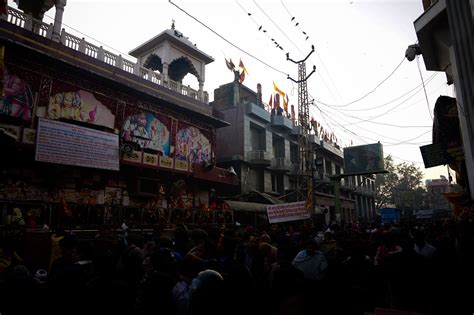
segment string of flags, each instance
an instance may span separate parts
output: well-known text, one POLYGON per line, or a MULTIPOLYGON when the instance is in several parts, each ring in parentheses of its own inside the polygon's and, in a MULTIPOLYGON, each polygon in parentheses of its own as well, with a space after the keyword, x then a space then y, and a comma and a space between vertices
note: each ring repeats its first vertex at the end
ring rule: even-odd
MULTIPOLYGON (((296 122, 296 118, 295 109, 294 105, 291 105, 291 115, 288 111, 288 107, 289 101, 288 94, 279 89, 273 81, 274 92, 270 96, 268 104, 268 108, 270 111, 273 110, 278 113, 279 112, 286 112, 290 117, 294 125, 296 122), (283 109, 281 108, 280 103, 280 96, 283 100, 283 109)), ((310 121, 310 125, 312 129, 321 139, 329 143, 339 145, 343 143, 343 140, 337 137, 337 135, 332 131, 328 131, 322 124, 312 117, 311 117, 310 121)), ((346 143, 342 146, 346 147, 354 145, 351 139, 350 144, 346 143)))
POLYGON ((305 31, 298 25, 301 24, 297 21, 295 16, 293 16, 287 7, 283 2, 282 0, 281 1, 281 2, 283 6, 287 12, 290 17, 291 17, 290 22, 295 23, 294 26, 299 28, 302 33, 306 38, 305 40, 308 40, 309 38, 309 37, 305 31))
POLYGON ((350 140, 350 143, 345 141, 343 141, 343 139, 337 137, 335 133, 334 132, 330 132, 324 128, 322 124, 321 124, 312 117, 311 116, 310 124, 312 128, 319 137, 323 140, 332 144, 335 144, 340 145, 343 147, 349 147, 354 145, 353 140, 350 140))
MULTIPOLYGON (((284 51, 284 47, 280 45, 274 37, 268 35, 267 30, 263 24, 262 24, 253 17, 252 13, 248 12, 237 0, 237 2, 243 11, 246 12, 249 17, 254 23, 258 28, 258 32, 263 32, 272 42, 275 46, 275 48, 284 51)), ((300 25, 295 16, 292 16, 287 7, 283 4, 289 15, 291 18, 289 23, 294 24, 294 27, 298 27, 302 34, 304 36, 306 41, 310 38, 306 31, 303 30, 300 25)), ((256 4, 260 9, 266 16, 266 14, 260 6, 254 1, 256 4)))
POLYGON ((249 17, 254 23, 254 24, 258 26, 258 30, 259 32, 263 32, 273 43, 274 44, 276 49, 280 49, 278 50, 284 51, 284 49, 275 39, 268 35, 267 31, 263 24, 258 23, 254 18, 253 19, 252 13, 248 12, 237 2, 244 12, 246 12, 249 17))
MULTIPOLYGON (((306 36, 305 40, 308 40, 309 39, 309 35, 307 35, 307 33, 299 27, 300 30, 304 36, 306 36)), ((295 25, 295 27, 298 27, 299 26, 299 22, 295 21, 296 17, 293 16, 291 19, 291 22, 296 22, 295 25)))

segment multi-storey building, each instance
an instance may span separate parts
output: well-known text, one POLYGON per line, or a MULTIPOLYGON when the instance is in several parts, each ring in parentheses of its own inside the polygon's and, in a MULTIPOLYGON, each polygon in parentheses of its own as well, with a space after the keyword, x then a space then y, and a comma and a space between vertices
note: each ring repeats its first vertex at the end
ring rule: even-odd
POLYGON ((425 181, 426 189, 427 191, 433 193, 440 194, 448 192, 449 188, 449 181, 444 176, 440 176, 442 177, 438 179, 430 179, 425 181))
MULTIPOLYGON (((198 223, 227 219, 223 214, 214 215, 220 205, 210 205, 212 197, 224 186, 233 184, 235 177, 231 172, 215 167, 204 167, 214 163, 216 130, 228 125, 208 103, 208 94, 204 90, 205 66, 214 59, 200 50, 173 26, 130 52, 137 60, 115 54, 69 33, 62 27, 61 17, 66 1, 54 1, 56 8, 55 24, 48 25, 40 20, 44 12, 29 12, 31 1, 18 1, 28 14, 9 6, 6 16, 0 17, 0 48, 4 57, 0 62, 6 78, 1 87, 5 95, 0 100, 0 143, 2 150, 0 157, 0 225, 14 225, 32 228, 62 225, 71 229, 96 228, 102 225, 117 227, 124 223, 130 227, 140 227, 177 222, 198 223), (189 73, 196 77, 199 86, 194 88, 182 84, 183 77, 189 73)), ((54 2, 45 1, 45 5, 38 8, 48 9, 54 2)))
POLYGON ((303 172, 304 167, 300 164, 301 147, 299 146, 302 130, 298 122, 277 111, 272 110, 262 102, 262 90, 259 83, 256 92, 238 82, 237 74, 234 81, 220 86, 214 93, 214 100, 210 105, 223 114, 223 119, 232 125, 220 129, 217 134, 216 159, 218 164, 224 167, 232 166, 240 180, 240 185, 227 192, 229 196, 254 191, 265 192, 287 201, 305 200, 307 195, 306 182, 308 178, 313 178, 315 190, 315 215, 327 223, 331 221, 353 222, 357 220, 371 221, 375 220, 374 191, 374 179, 357 176, 343 178, 341 189, 340 214, 336 210, 332 177, 343 173, 343 151, 337 145, 321 139, 314 131, 309 138, 314 164, 310 166, 311 172, 303 172))
POLYGON ((466 209, 469 201, 469 212, 474 212, 474 94, 473 89, 474 83, 474 50, 473 46, 474 36, 473 30, 474 20, 473 2, 469 0, 423 0, 424 12, 413 22, 418 40, 417 44, 409 46, 406 55, 409 60, 413 60, 418 54, 422 55, 426 69, 430 71, 440 71, 445 73, 448 84, 453 84, 455 88, 455 98, 440 96, 437 101, 434 110, 433 141, 438 147, 435 154, 444 158, 436 165, 449 164, 456 172, 456 183, 464 188, 465 194, 462 199, 458 197, 451 200, 466 209))

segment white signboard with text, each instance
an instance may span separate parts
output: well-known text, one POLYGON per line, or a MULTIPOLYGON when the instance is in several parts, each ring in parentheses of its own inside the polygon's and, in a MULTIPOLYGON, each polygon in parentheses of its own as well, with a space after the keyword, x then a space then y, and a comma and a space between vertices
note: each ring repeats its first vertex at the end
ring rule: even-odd
POLYGON ((300 202, 290 203, 271 205, 267 206, 267 215, 270 223, 276 223, 308 219, 310 218, 310 214, 306 209, 306 201, 302 201, 300 202))
POLYGON ((53 163, 86 167, 111 170, 119 170, 119 139, 118 135, 87 128, 75 125, 52 120, 40 119, 37 132, 36 151, 36 160, 43 162, 53 163))

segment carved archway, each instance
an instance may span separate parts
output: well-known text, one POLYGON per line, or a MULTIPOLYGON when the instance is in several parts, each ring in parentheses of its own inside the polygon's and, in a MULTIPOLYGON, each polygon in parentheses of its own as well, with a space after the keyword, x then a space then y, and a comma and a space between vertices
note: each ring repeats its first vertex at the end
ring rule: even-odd
POLYGON ((191 61, 187 58, 185 57, 181 57, 174 60, 173 61, 169 66, 168 73, 169 78, 174 81, 181 82, 185 75, 189 73, 193 74, 199 81, 200 76, 198 72, 195 68, 191 61))
POLYGON ((161 74, 163 70, 163 65, 162 61, 160 57, 154 54, 150 54, 143 65, 144 68, 150 69, 154 71, 159 71, 161 74))

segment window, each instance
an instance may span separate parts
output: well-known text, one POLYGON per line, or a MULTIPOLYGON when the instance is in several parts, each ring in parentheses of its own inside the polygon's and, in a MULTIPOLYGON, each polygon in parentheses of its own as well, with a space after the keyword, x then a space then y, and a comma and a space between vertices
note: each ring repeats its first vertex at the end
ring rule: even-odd
POLYGON ((285 143, 284 138, 274 135, 273 134, 272 141, 274 157, 277 158, 284 158, 285 156, 285 143))
POLYGON ((265 150, 266 148, 265 129, 251 123, 250 126, 251 146, 252 150, 265 150))

